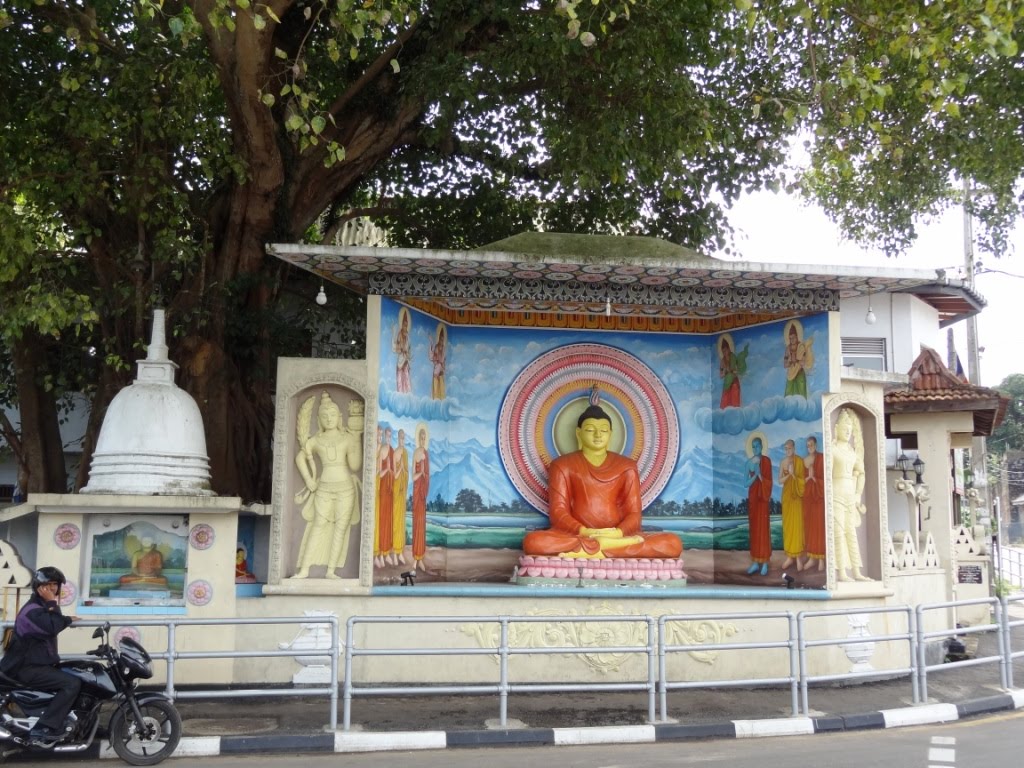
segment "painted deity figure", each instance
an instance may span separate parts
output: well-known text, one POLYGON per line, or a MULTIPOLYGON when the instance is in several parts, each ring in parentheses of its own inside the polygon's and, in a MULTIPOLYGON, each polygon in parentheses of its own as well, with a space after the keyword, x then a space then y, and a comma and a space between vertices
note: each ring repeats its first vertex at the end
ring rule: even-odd
POLYGON ((785 337, 786 343, 783 363, 786 370, 785 396, 798 395, 806 398, 808 393, 807 386, 807 374, 813 366, 814 361, 813 348, 813 337, 805 341, 802 337, 802 327, 798 320, 791 320, 786 326, 785 337))
POLYGON ((322 392, 317 412, 318 431, 310 437, 309 432, 315 397, 311 397, 301 406, 297 420, 297 436, 300 448, 295 463, 306 487, 295 496, 296 503, 302 504, 301 514, 306 523, 297 561, 296 578, 308 578, 310 566, 326 565, 326 578, 337 579, 336 568, 343 568, 347 559, 351 529, 359 522, 359 471, 362 465, 363 404, 358 401, 350 401, 348 425, 343 427, 340 409, 327 392, 322 392))
POLYGON ((608 450, 611 433, 611 417, 598 405, 590 405, 578 418, 576 432, 578 450, 559 457, 548 466, 550 529, 529 532, 523 540, 523 551, 529 555, 559 556, 570 558, 678 558, 682 552, 682 541, 672 533, 642 533, 642 512, 639 471, 635 460, 608 450))
POLYGON ((805 491, 806 477, 803 459, 795 453, 795 442, 791 439, 784 442, 784 457, 780 465, 778 481, 782 489, 781 507, 782 513, 783 548, 787 557, 781 566, 784 570, 795 563, 798 571, 804 567, 801 558, 805 550, 805 535, 803 515, 803 498, 805 491))
POLYGON ((447 333, 444 324, 439 324, 437 328, 436 341, 429 344, 429 357, 432 364, 432 381, 431 398, 437 400, 445 399, 446 394, 446 377, 447 333))
POLYGON ((377 491, 376 508, 377 514, 375 534, 374 562, 377 567, 398 564, 392 553, 393 537, 393 500, 394 482, 392 438, 392 429, 387 427, 383 429, 377 455, 376 468, 377 491))
POLYGON ((741 395, 740 376, 746 374, 746 361, 749 350, 749 345, 745 345, 742 351, 737 354, 730 334, 724 334, 719 337, 718 345, 719 359, 719 375, 722 381, 722 388, 719 408, 741 407, 741 395))
POLYGON ((748 485, 748 522, 751 563, 746 572, 751 575, 759 572, 762 576, 767 575, 772 551, 770 511, 770 502, 773 485, 772 463, 769 457, 763 454, 764 443, 762 437, 755 434, 748 442, 748 460, 746 466, 748 485))
POLYGON ((396 390, 401 393, 412 393, 411 374, 411 318, 408 308, 402 307, 399 311, 398 320, 392 339, 392 350, 396 356, 396 390))
POLYGON ((161 588, 167 585, 167 579, 162 575, 164 563, 163 555, 158 548, 156 543, 149 537, 144 537, 141 543, 141 547, 133 553, 132 558, 131 572, 120 577, 118 584, 135 588, 161 588))
POLYGON ((407 536, 406 524, 407 500, 409 484, 409 455, 405 445, 405 430, 399 429, 397 435, 397 446, 393 449, 392 460, 393 483, 392 490, 392 545, 391 550, 392 560, 402 564, 406 563, 404 552, 407 536))
POLYGON ((426 552, 426 515, 430 481, 430 474, 428 446, 428 435, 426 426, 422 424, 417 427, 416 436, 417 445, 413 453, 413 490, 412 513, 412 554, 414 562, 414 569, 426 570, 424 559, 426 552))
POLYGON ((805 567, 809 567, 816 561, 818 571, 824 570, 826 554, 825 496, 824 481, 824 459, 817 449, 817 439, 813 436, 809 436, 806 441, 807 453, 803 460, 806 474, 803 507, 805 546, 808 558, 805 567))
POLYGON ((842 408, 837 419, 829 458, 832 486, 835 565, 839 581, 871 581, 862 572, 862 562, 858 538, 858 529, 862 523, 866 508, 863 499, 865 482, 864 451, 860 419, 850 408, 842 408))

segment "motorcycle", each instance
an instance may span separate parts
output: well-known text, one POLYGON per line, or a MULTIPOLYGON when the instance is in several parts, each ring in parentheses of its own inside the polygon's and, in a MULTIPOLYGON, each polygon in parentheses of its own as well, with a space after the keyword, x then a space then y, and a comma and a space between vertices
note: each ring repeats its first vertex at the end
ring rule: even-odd
POLYGON ((107 737, 115 753, 124 761, 135 766, 155 765, 171 755, 179 743, 182 728, 180 716, 169 698, 159 692, 137 692, 137 681, 152 677, 151 657, 141 644, 129 637, 121 638, 116 649, 110 643, 110 622, 96 629, 92 637, 100 639, 99 647, 86 653, 100 660, 69 660, 60 662, 60 669, 82 680, 81 691, 65 721, 65 735, 57 741, 40 743, 30 739, 29 732, 53 697, 52 693, 28 689, 21 683, 0 673, 0 750, 8 743, 14 747, 1 752, 0 758, 23 750, 74 753, 88 749, 98 737, 107 737), (107 700, 117 704, 104 731, 101 727, 101 707, 107 700))

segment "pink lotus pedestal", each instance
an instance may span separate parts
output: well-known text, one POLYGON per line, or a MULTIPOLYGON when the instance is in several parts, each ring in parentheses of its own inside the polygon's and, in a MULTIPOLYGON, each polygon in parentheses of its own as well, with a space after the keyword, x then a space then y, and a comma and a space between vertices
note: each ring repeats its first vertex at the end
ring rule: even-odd
POLYGON ((666 586, 676 586, 685 585, 687 577, 683 569, 683 559, 635 558, 581 559, 556 556, 537 556, 523 555, 520 559, 513 581, 518 584, 556 584, 573 586, 594 585, 601 586, 642 584, 666 586))

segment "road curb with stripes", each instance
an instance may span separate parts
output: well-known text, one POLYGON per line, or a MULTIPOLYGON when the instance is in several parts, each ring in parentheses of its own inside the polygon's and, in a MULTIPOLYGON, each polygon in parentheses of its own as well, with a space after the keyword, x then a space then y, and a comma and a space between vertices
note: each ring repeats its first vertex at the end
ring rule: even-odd
MULTIPOLYGON (((231 755, 261 753, 348 753, 490 747, 580 745, 671 742, 721 738, 759 738, 939 724, 976 716, 1024 708, 1024 691, 1013 691, 956 704, 939 703, 853 714, 728 721, 698 724, 666 723, 642 725, 570 728, 507 728, 450 731, 277 733, 240 736, 184 737, 175 752, 174 757, 231 755)), ((100 756, 116 756, 105 747, 100 756)))

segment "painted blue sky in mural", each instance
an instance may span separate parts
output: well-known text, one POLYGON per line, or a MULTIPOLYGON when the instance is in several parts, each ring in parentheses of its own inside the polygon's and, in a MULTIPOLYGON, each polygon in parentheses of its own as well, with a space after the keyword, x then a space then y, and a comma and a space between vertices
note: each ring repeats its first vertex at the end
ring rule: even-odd
POLYGON ((510 385, 529 363, 552 349, 583 342, 606 345, 628 352, 650 367, 668 391, 678 414, 680 443, 677 465, 660 497, 667 500, 700 500, 708 496, 736 502, 747 495, 743 473, 747 438, 754 429, 765 434, 768 454, 776 466, 781 459, 785 439, 796 439, 798 453, 804 454, 804 438, 812 434, 821 442, 821 395, 828 387, 828 330, 826 314, 801 319, 804 340, 813 340, 815 363, 807 375, 808 396, 785 396, 786 371, 783 365, 784 321, 731 332, 738 353, 747 347, 747 373, 741 377, 741 408, 718 409, 722 385, 718 373, 717 336, 655 333, 592 332, 519 328, 449 326, 445 400, 431 400, 431 366, 428 347, 436 338, 438 320, 411 309, 411 393, 396 392, 396 357, 391 342, 400 304, 386 299, 382 301, 380 416, 382 424, 406 431, 409 452, 414 448, 411 437, 415 424, 426 422, 430 432, 431 498, 438 493, 450 501, 461 488, 476 489, 488 504, 509 503, 520 497, 507 475, 498 454, 496 421, 510 385))

